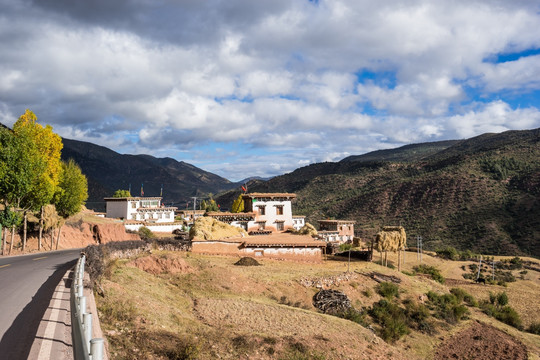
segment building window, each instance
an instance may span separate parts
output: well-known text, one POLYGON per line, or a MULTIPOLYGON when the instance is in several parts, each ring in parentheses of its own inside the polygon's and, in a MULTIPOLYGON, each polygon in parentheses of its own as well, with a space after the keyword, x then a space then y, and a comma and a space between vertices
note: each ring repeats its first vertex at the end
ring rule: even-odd
POLYGON ((131 206, 134 210, 137 206, 137 203, 136 202, 132 202, 131 205, 131 206))
POLYGON ((279 205, 277 206, 276 207, 276 215, 283 215, 283 205, 279 205))
POLYGON ((259 215, 265 215, 265 206, 258 206, 258 209, 259 215))
POLYGON ((277 221, 276 226, 277 231, 283 231, 284 229, 284 223, 282 222, 278 222, 277 221))
POLYGON ((258 230, 265 230, 265 223, 267 222, 263 221, 261 222, 256 223, 258 224, 258 230))

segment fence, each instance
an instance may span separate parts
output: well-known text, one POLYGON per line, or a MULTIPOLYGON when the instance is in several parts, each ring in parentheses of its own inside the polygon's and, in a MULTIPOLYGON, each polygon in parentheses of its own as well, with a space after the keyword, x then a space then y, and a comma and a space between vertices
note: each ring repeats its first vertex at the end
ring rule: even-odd
POLYGON ((70 299, 71 307, 72 338, 74 358, 76 360, 103 360, 104 342, 102 338, 92 338, 92 313, 86 313, 86 298, 83 294, 84 287, 83 284, 85 261, 85 255, 81 255, 75 267, 70 299))

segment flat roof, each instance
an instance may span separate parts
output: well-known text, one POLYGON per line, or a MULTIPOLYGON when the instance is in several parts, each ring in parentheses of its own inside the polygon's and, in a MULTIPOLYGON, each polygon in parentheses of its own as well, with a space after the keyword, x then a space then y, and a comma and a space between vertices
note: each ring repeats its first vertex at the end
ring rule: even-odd
POLYGON ((241 196, 244 198, 296 198, 296 194, 292 193, 248 193, 241 196))
POLYGON ((318 220, 319 223, 332 224, 354 224, 357 222, 353 220, 318 220))
POLYGON ((109 198, 104 198, 105 201, 130 201, 149 200, 160 200, 163 198, 161 197, 107 197, 109 198))
POLYGON ((245 247, 252 247, 256 246, 267 247, 326 247, 326 242, 324 241, 314 239, 308 235, 296 235, 288 233, 274 233, 269 235, 238 237, 229 238, 217 240, 195 240, 193 241, 208 242, 220 242, 243 243, 245 247))

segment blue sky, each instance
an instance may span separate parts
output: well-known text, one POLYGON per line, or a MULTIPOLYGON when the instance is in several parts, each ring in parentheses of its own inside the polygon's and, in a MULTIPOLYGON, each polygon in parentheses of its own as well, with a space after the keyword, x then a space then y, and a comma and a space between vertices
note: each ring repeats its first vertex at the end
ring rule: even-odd
POLYGON ((419 142, 467 138, 487 132, 540 128, 540 5, 534 1, 519 0, 433 1, 408 0, 385 2, 363 0, 339 1, 277 0, 266 2, 247 0, 185 1, 107 0, 0 0, 0 34, 2 45, 0 56, 0 122, 10 126, 26 108, 33 110, 42 124, 49 124, 63 137, 96 143, 124 153, 174 157, 235 181, 251 176, 267 177, 281 174, 318 161, 338 161, 347 156, 419 142))

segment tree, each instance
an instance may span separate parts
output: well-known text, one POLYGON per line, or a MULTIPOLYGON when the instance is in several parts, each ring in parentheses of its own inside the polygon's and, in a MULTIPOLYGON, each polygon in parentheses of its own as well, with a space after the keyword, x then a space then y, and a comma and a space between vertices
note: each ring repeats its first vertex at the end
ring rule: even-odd
POLYGON ((219 208, 215 200, 214 199, 210 199, 206 207, 206 211, 209 212, 215 212, 219 211, 219 208))
MULTIPOLYGON (((81 209, 88 197, 88 192, 87 179, 79 167, 71 158, 68 162, 62 162, 62 171, 60 176, 59 183, 54 199, 55 206, 58 213, 62 219, 60 220, 56 245, 56 249, 58 249, 59 240, 62 227, 65 221, 65 219, 78 213, 81 209)), ((118 190, 122 192, 126 190, 118 190)))
MULTIPOLYGON (((0 233, 3 227, 3 236, 0 236, 2 242, 1 247, 2 255, 5 255, 6 235, 8 227, 12 229, 12 236, 14 233, 14 228, 20 224, 21 218, 19 214, 6 206, 0 213, 0 233)), ((10 253, 13 246, 13 239, 10 245, 10 253)))
POLYGON ((122 190, 118 189, 113 195, 114 198, 121 198, 128 197, 132 197, 132 196, 129 190, 122 190))
MULTIPOLYGON (((45 168, 38 171, 37 176, 28 179, 30 183, 29 193, 17 205, 23 208, 35 211, 40 209, 46 204, 50 203, 56 191, 61 171, 61 165, 60 156, 63 145, 60 136, 54 133, 50 124, 44 127, 37 123, 37 117, 33 112, 27 109, 23 115, 21 115, 13 127, 13 133, 21 142, 25 147, 31 150, 33 157, 32 159, 40 165, 45 164, 45 168)), ((43 220, 40 216, 40 224, 39 247, 41 250, 41 239, 43 220)), ((26 210, 25 213, 25 223, 24 240, 26 237, 26 210)))
MULTIPOLYGON (((45 170, 47 166, 46 159, 42 157, 38 149, 33 142, 26 138, 17 136, 15 133, 3 127, 0 131, 0 198, 5 206, 19 208, 28 204, 32 198, 32 188, 39 183, 40 176, 45 170)), ((26 211, 23 210, 25 219, 25 230, 23 238, 23 251, 25 247, 26 231, 26 211)))
POLYGON ((242 196, 242 194, 240 194, 236 200, 235 199, 232 205, 231 212, 235 213, 239 213, 244 211, 244 202, 242 196))

